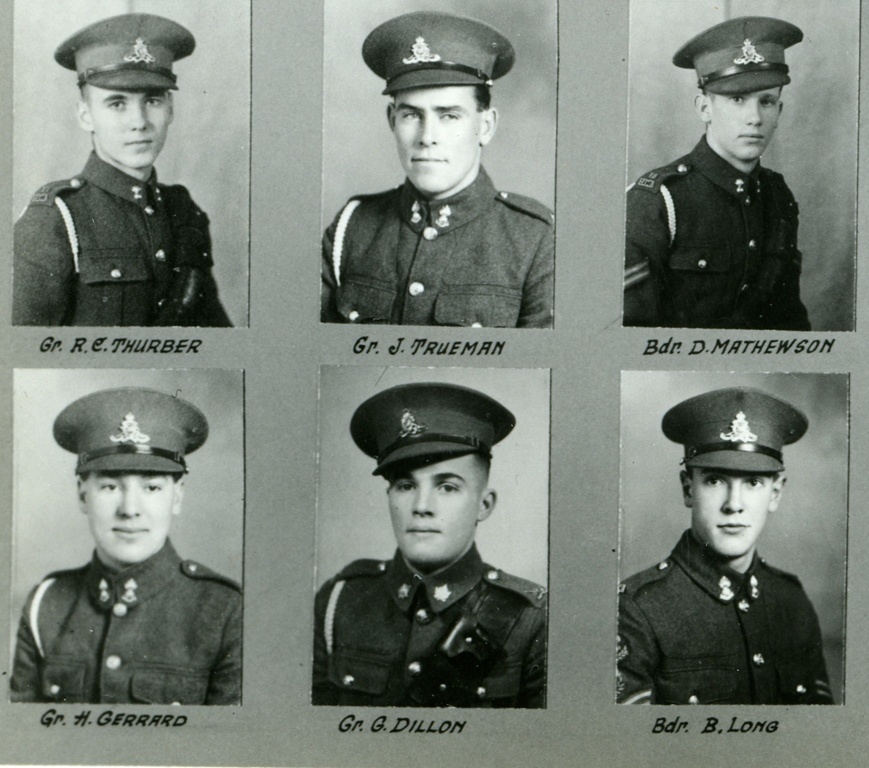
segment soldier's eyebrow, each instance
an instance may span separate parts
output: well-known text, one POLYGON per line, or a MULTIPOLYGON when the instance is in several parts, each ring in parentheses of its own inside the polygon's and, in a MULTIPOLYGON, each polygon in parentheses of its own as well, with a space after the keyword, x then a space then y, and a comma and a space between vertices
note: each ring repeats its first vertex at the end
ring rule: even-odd
MULTIPOLYGON (((441 114, 452 112, 460 112, 465 113, 469 112, 466 108, 460 105, 447 105, 445 106, 437 106, 432 108, 436 113, 441 114)), ((424 108, 403 102, 396 102, 396 109, 401 110, 406 110, 420 113, 426 110, 424 108)))
POLYGON ((436 474, 433 479, 437 482, 441 482, 453 480, 457 480, 461 482, 465 482, 465 478, 461 475, 454 472, 445 472, 436 474))

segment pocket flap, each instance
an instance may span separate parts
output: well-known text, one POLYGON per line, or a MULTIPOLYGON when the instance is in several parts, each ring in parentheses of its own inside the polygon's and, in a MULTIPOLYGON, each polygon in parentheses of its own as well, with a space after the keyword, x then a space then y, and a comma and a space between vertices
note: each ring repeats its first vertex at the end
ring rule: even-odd
POLYGON ((440 293, 437 298, 434 311, 435 323, 440 325, 491 327, 516 327, 521 309, 522 295, 520 291, 498 286, 455 286, 443 285, 440 293))
POLYGON ((84 680, 86 668, 84 664, 69 663, 64 664, 48 662, 43 670, 41 683, 42 693, 47 701, 64 702, 84 702, 84 680))
POLYGON ((383 283, 354 278, 347 280, 339 290, 337 305, 339 313, 349 322, 366 323, 389 323, 396 294, 396 290, 383 283))
POLYGON ((340 689, 373 694, 382 694, 386 690, 390 674, 390 662, 382 656, 356 649, 336 649, 331 659, 329 673, 330 681, 340 689))
POLYGON ((719 273, 726 272, 730 269, 731 263, 730 254, 728 248, 695 246, 696 247, 682 248, 674 252, 669 259, 669 265, 672 270, 688 271, 700 273, 719 273))
POLYGON ((85 284, 143 282, 149 279, 149 271, 138 252, 119 250, 108 250, 84 256, 80 259, 80 278, 85 284))
POLYGON ((131 680, 131 696, 133 701, 150 704, 167 704, 200 705, 205 703, 210 675, 206 673, 198 675, 181 674, 177 670, 147 671, 135 671, 131 680))

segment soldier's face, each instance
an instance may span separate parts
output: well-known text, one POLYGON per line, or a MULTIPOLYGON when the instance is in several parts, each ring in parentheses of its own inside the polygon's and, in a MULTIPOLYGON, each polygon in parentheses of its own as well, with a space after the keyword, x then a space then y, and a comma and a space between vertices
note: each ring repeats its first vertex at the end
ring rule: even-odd
POLYGON ((183 479, 176 480, 170 475, 159 475, 124 473, 91 473, 77 482, 81 509, 87 516, 98 554, 103 563, 113 568, 120 569, 146 560, 160 550, 168 537, 173 516, 180 513, 183 493, 183 479))
POLYGON ((393 530, 399 548, 409 563, 423 572, 431 572, 454 562, 469 550, 474 540, 477 523, 487 518, 495 507, 496 493, 487 487, 488 475, 485 465, 477 455, 465 455, 403 472, 391 478, 387 494, 393 530))
POLYGON ((497 124, 497 112, 493 109, 479 111, 473 87, 465 86, 440 87, 411 89, 398 92, 388 108, 389 123, 395 137, 400 161, 409 180, 423 195, 434 200, 447 198, 471 184, 478 175, 482 149, 493 138, 497 124))
POLYGON ((133 92, 109 90, 87 85, 84 89, 78 108, 78 120, 81 127, 92 134, 95 151, 101 159, 137 179, 144 181, 150 176, 152 167, 165 143, 169 126, 173 118, 173 103, 170 91, 133 92))
POLYGON ((684 504, 691 509, 692 530, 696 538, 722 557, 728 559, 735 570, 745 572, 751 563, 758 539, 765 525, 768 514, 778 507, 784 483, 783 474, 754 474, 701 468, 681 473, 684 504))
POLYGON ((694 102, 699 115, 707 125, 707 141, 714 151, 739 170, 748 173, 753 169, 773 137, 782 109, 781 88, 777 87, 749 93, 729 95, 719 94, 699 94, 694 102))

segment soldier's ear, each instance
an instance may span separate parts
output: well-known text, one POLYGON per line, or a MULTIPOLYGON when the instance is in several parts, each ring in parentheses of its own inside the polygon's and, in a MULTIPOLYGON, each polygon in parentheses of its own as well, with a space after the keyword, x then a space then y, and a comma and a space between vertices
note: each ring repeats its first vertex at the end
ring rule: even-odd
POLYGON ((184 489, 184 477, 182 477, 175 481, 174 480, 172 515, 178 515, 181 513, 181 509, 184 489))
POLYGON ((494 510, 497 502, 497 492, 493 489, 486 489, 481 497, 477 518, 477 522, 481 522, 489 517, 494 510))
POLYGON ((395 105, 393 101, 390 101, 387 106, 387 117, 390 130, 394 130, 395 126, 395 105))
POLYGON ((691 478, 690 472, 683 470, 679 474, 683 497, 683 502, 686 507, 692 508, 693 504, 693 500, 691 478))
POLYGON ((711 97, 707 94, 701 92, 696 95, 694 101, 694 107, 697 114, 704 123, 708 123, 711 122, 711 97))
POLYGON ((93 133, 94 129, 89 106, 86 95, 82 93, 78 101, 77 108, 77 120, 80 127, 86 132, 93 133))
POLYGON ((776 511, 780 503, 782 493, 787 479, 784 472, 779 472, 774 476, 772 486, 772 493, 770 499, 768 510, 770 512, 776 511))
POLYGON ((86 492, 84 488, 84 482, 80 475, 77 479, 77 492, 78 494, 80 511, 85 514, 87 514, 86 501, 86 492))
POLYGON ((482 116, 480 136, 480 146, 484 148, 493 138, 497 129, 498 119, 498 111, 494 108, 490 108, 483 111, 482 116))

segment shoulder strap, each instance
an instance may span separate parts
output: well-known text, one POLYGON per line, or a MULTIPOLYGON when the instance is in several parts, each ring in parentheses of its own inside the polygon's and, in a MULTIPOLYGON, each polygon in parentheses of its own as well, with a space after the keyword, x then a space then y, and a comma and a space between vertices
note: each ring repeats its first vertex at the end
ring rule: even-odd
POLYGON ((47 578, 38 585, 31 603, 29 614, 30 626, 34 641, 41 657, 46 658, 39 633, 38 620, 38 616, 41 603, 44 596, 49 587, 55 582, 55 578, 47 578))
POLYGON ((343 243, 349 221, 356 208, 361 204, 361 200, 354 199, 349 201, 340 214, 336 229, 332 252, 332 264, 337 287, 341 284, 340 278, 341 260, 343 249, 343 243))
POLYGON ((72 215, 66 203, 58 196, 54 197, 54 203, 59 210, 65 225, 74 261, 75 273, 79 274, 79 262, 78 258, 79 250, 79 244, 72 215))
POLYGON ((328 655, 332 655, 333 643, 334 619, 339 596, 346 582, 343 579, 335 583, 330 594, 325 615, 324 624, 324 634, 328 655))

